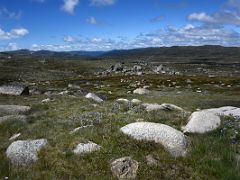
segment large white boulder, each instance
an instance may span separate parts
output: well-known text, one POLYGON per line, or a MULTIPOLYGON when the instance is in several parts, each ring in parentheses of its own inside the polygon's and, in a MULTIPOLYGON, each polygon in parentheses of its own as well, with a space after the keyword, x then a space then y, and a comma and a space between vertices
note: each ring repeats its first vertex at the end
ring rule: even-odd
POLYGON ((162 124, 158 123, 146 122, 135 122, 137 123, 132 123, 125 126, 120 129, 123 133, 132 137, 137 140, 141 140, 152 141, 159 144, 163 145, 166 150, 170 152, 172 156, 176 157, 181 156, 185 156, 187 153, 188 141, 185 135, 181 132, 169 126, 162 124))
POLYGON ((102 99, 95 94, 93 93, 89 93, 85 96, 87 99, 91 99, 99 103, 103 102, 103 99, 102 99))
POLYGON ((13 142, 7 149, 6 154, 7 156, 14 165, 29 165, 36 162, 38 159, 38 152, 47 144, 47 140, 45 139, 39 139, 35 140, 29 140, 23 141, 21 140, 13 142))
POLYGON ((216 129, 220 126, 221 122, 220 117, 211 112, 203 111, 199 111, 197 112, 192 113, 189 119, 189 121, 186 126, 182 128, 184 133, 206 133, 212 131, 216 129))
POLYGON ((28 112, 31 110, 31 107, 27 106, 15 105, 0 105, 0 113, 13 114, 27 113, 28 112))
POLYGON ((72 151, 76 154, 80 154, 82 155, 90 153, 95 151, 99 151, 101 148, 102 147, 97 144, 92 142, 87 142, 89 143, 81 143, 77 145, 77 147, 72 151))
POLYGON ((149 94, 150 92, 150 91, 144 88, 140 88, 136 89, 132 92, 135 94, 144 95, 145 94, 149 94))
POLYGON ((229 106, 223 106, 225 107, 216 108, 206 109, 202 111, 206 111, 211 112, 217 115, 224 116, 232 116, 236 118, 240 118, 240 108, 229 106))

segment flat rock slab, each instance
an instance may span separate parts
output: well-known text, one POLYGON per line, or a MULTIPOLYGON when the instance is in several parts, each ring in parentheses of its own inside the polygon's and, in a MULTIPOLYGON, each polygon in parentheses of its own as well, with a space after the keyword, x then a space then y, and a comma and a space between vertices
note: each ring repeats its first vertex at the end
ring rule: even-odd
POLYGON ((17 165, 29 165, 35 163, 38 159, 38 153, 43 147, 47 145, 47 140, 45 139, 38 139, 36 140, 29 140, 23 141, 21 140, 13 142, 7 149, 6 154, 7 156, 10 160, 12 164, 17 165))
POLYGON ((23 115, 9 115, 1 117, 0 118, 0 124, 8 121, 13 120, 24 122, 26 122, 27 118, 27 116, 23 115))
POLYGON ((9 95, 13 95, 17 96, 24 95, 29 95, 29 90, 27 86, 22 85, 18 83, 10 83, 12 84, 7 84, 0 86, 0 94, 9 95))
POLYGON ((217 115, 224 116, 232 116, 236 118, 240 118, 240 108, 229 106, 223 106, 225 107, 215 108, 202 110, 205 111, 211 112, 217 115))
POLYGON ((132 123, 125 126, 120 129, 123 133, 132 137, 137 140, 141 140, 152 141, 156 143, 158 143, 164 146, 164 147, 172 156, 176 157, 181 156, 185 156, 187 153, 188 141, 185 135, 181 132, 169 126, 162 124, 158 123, 146 122, 135 122, 137 123, 132 123))
POLYGON ((30 111, 31 109, 32 108, 28 106, 12 105, 0 105, 0 113, 13 114, 17 114, 26 113, 30 111))
POLYGON ((189 119, 189 121, 186 126, 182 128, 184 133, 199 133, 201 134, 206 133, 212 131, 216 129, 220 126, 221 122, 220 117, 211 112, 205 111, 198 111, 200 112, 196 112, 192 113, 189 119))
POLYGON ((77 145, 77 147, 72 151, 76 154, 78 154, 82 155, 94 152, 95 151, 99 151, 101 148, 102 147, 97 144, 92 142, 87 142, 89 143, 81 143, 77 145))
POLYGON ((136 89, 132 92, 135 94, 144 95, 145 94, 149 94, 150 92, 150 91, 144 88, 140 88, 136 89))
POLYGON ((85 96, 87 99, 91 99, 99 103, 103 102, 103 99, 102 99, 95 94, 93 93, 89 93, 85 96))
POLYGON ((134 160, 130 157, 124 157, 117 159, 112 162, 111 165, 111 169, 113 176, 118 178, 119 179, 135 179, 137 175, 137 171, 139 166, 139 163, 135 160, 134 160))

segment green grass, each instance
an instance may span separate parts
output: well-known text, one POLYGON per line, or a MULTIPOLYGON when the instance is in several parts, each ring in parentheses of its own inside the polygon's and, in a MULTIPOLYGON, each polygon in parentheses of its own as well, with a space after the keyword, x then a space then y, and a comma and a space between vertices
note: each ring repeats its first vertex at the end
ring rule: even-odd
MULTIPOLYGON (((231 126, 223 134, 222 131, 226 126, 224 122, 234 121, 230 118, 224 118, 221 127, 217 130, 204 135, 188 135, 192 145, 186 158, 172 158, 161 145, 149 142, 140 142, 124 135, 119 131, 121 127, 142 118, 146 121, 166 124, 180 130, 186 123, 188 119, 177 112, 167 112, 161 111, 148 113, 142 110, 136 113, 126 113, 127 108, 121 106, 120 112, 115 114, 111 112, 112 105, 116 99, 122 97, 130 99, 136 98, 149 103, 173 103, 189 111, 194 111, 198 108, 208 108, 229 105, 240 106, 239 93, 239 77, 218 77, 210 79, 206 76, 199 75, 195 77, 189 76, 163 76, 159 75, 127 76, 115 75, 111 77, 98 77, 91 75, 79 76, 89 63, 96 68, 96 64, 85 62, 68 62, 64 65, 56 62, 50 62, 50 67, 43 67, 39 70, 41 74, 36 77, 25 74, 22 78, 27 81, 38 82, 35 86, 40 87, 44 90, 54 89, 59 92, 67 87, 68 83, 83 80, 89 81, 91 85, 79 84, 82 88, 108 96, 107 101, 95 107, 92 106, 93 102, 78 95, 75 97, 55 95, 51 97, 54 101, 44 104, 40 102, 48 96, 42 95, 20 96, 21 97, 0 96, 0 104, 14 104, 29 105, 33 108, 28 117, 27 124, 13 121, 0 124, 0 178, 9 177, 9 179, 113 179, 110 169, 110 161, 125 156, 130 156, 139 162, 138 179, 240 179, 239 169, 236 165, 235 156, 239 151, 239 141, 235 144, 231 144, 231 126), (44 138, 48 139, 48 144, 39 154, 39 162, 27 167, 17 167, 11 164, 6 157, 5 152, 10 143, 9 139, 14 133, 22 133, 19 139, 29 139, 44 138), (81 125, 81 121, 72 119, 73 115, 77 117, 89 112, 98 112, 103 114, 102 121, 94 126, 82 130, 70 136, 70 131, 81 125), (90 140, 102 146, 101 151, 84 156, 74 155, 72 151, 77 144, 90 140), (136 81, 144 80, 141 86, 152 84, 150 95, 141 96, 126 93, 135 88, 127 87, 136 81), (159 165, 155 167, 148 166, 145 157, 150 154, 159 159, 159 165), (55 72, 48 72, 48 69, 74 71, 74 74, 62 75, 57 78, 55 72), (232 89, 225 86, 221 89, 206 84, 213 82, 216 84, 220 82, 233 85, 232 89), (176 82, 181 88, 168 87, 169 79, 176 82), (193 80, 192 88, 187 90, 186 78, 193 80), (101 88, 93 86, 96 81, 106 86, 101 88), (195 93, 196 87, 201 87, 205 93, 195 93), (49 80, 51 84, 45 85, 44 80, 49 80), (120 79, 129 80, 121 84, 120 79), (157 87, 164 84, 166 87, 157 87), (113 94, 108 94, 109 90, 113 94), (67 63, 71 64, 68 68, 67 63)), ((0 70, 1 80, 16 79, 19 73, 24 73, 21 69, 16 73, 10 73, 12 68, 6 68, 4 72, 0 70)), ((29 73, 40 65, 35 63, 25 67, 29 73), (30 67, 34 67, 31 71, 30 67)), ((239 127, 235 129, 240 133, 239 127)), ((7 65, 12 67, 11 63, 7 65)), ((101 67, 105 66, 104 62, 101 67)))

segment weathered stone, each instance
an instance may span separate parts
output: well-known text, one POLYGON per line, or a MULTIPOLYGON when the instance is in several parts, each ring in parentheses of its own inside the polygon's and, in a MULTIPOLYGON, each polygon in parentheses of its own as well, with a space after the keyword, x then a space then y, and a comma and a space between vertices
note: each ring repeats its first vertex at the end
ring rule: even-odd
POLYGON ((36 162, 38 159, 38 152, 47 144, 47 140, 45 139, 39 139, 35 140, 31 140, 21 141, 21 140, 13 142, 7 149, 6 154, 9 159, 10 159, 12 164, 17 165, 29 165, 36 162))
POLYGON ((89 93, 85 96, 87 99, 91 99, 99 103, 103 102, 103 99, 102 99, 95 94, 93 93, 89 93))
POLYGON ((32 108, 28 106, 12 105, 0 105, 0 113, 13 114, 17 114, 26 113, 30 111, 31 109, 32 108))
POLYGON ((148 94, 151 92, 148 90, 143 88, 140 88, 136 89, 132 92, 135 94, 144 95, 144 94, 148 94))
POLYGON ((21 133, 19 133, 12 135, 9 139, 10 141, 14 141, 15 140, 20 136, 21 136, 21 133))
POLYGON ((116 102, 121 103, 128 104, 129 102, 129 100, 128 99, 120 98, 116 100, 116 102))
POLYGON ((145 108, 145 110, 149 112, 157 110, 161 110, 165 109, 163 106, 156 103, 153 104, 149 103, 145 103, 141 105, 145 108))
POLYGON ((134 160, 130 157, 124 157, 117 159, 112 162, 111 163, 111 169, 113 176, 118 178, 119 179, 132 179, 136 178, 137 174, 137 172, 139 164, 136 160, 134 160))
POLYGON ((206 133, 212 131, 216 129, 220 126, 221 122, 220 118, 218 116, 211 112, 203 111, 193 112, 189 119, 189 121, 186 126, 182 128, 184 133, 206 133))
POLYGON ((11 84, 7 84, 0 86, 0 94, 9 95, 13 95, 17 96, 24 95, 29 95, 29 91, 28 87, 18 83, 9 83, 11 84))
POLYGON ((151 155, 147 155, 146 157, 146 161, 149 166, 157 166, 159 162, 157 159, 156 159, 151 155))
POLYGON ((136 122, 127 125, 121 128, 121 131, 125 134, 130 136, 137 140, 141 140, 152 141, 156 143, 159 143, 164 146, 165 149, 170 152, 172 156, 176 157, 181 156, 185 156, 187 153, 188 141, 185 135, 181 132, 169 126, 162 124, 158 123, 146 122, 136 122))
POLYGON ((226 107, 215 108, 202 110, 205 111, 211 112, 217 115, 224 116, 232 116, 236 118, 240 118, 240 108, 229 106, 224 106, 226 107))
POLYGON ((177 105, 167 103, 164 103, 160 105, 163 106, 163 107, 165 110, 169 110, 172 111, 170 110, 184 111, 181 107, 175 106, 177 105))
POLYGON ((82 155, 90 153, 95 151, 99 151, 101 148, 102 147, 92 142, 87 142, 89 143, 81 143, 77 145, 77 147, 72 151, 76 154, 78 154, 82 155))
POLYGON ((132 105, 139 105, 143 102, 137 99, 132 99, 131 101, 132 105))

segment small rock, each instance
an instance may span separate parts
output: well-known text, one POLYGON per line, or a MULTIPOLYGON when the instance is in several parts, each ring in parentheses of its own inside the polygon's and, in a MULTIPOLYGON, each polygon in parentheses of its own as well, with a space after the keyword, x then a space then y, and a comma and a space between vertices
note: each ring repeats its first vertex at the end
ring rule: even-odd
POLYGON ((47 140, 45 139, 38 139, 36 140, 31 140, 21 141, 21 140, 13 142, 7 149, 6 154, 9 159, 10 159, 12 164, 19 165, 29 165, 36 162, 38 159, 38 151, 39 151, 47 144, 47 140))
POLYGON ((22 133, 17 133, 19 134, 15 134, 10 137, 9 140, 12 141, 16 140, 21 134, 22 133))
POLYGON ((50 98, 47 98, 41 101, 43 103, 47 103, 51 101, 50 98))
POLYGON ((137 99, 132 99, 131 101, 132 105, 139 105, 143 102, 137 99))
POLYGON ((93 93, 89 93, 85 96, 87 99, 91 99, 99 103, 103 102, 103 99, 102 99, 93 93))
POLYGON ((160 105, 163 106, 164 109, 167 110, 173 110, 184 111, 181 107, 175 106, 177 105, 167 103, 164 103, 160 105))
POLYGON ((141 105, 145 108, 145 110, 149 112, 152 111, 158 110, 162 110, 165 108, 163 106, 156 103, 153 104, 149 103, 145 103, 141 105))
POLYGON ((148 90, 143 88, 140 88, 136 89, 132 92, 135 94, 144 95, 144 94, 148 94, 151 92, 148 90))
POLYGON ((77 147, 72 151, 76 154, 80 154, 82 155, 90 153, 95 151, 99 151, 101 148, 102 147, 94 143, 89 141, 88 143, 81 143, 77 145, 77 147))
POLYGON ((129 100, 128 99, 120 98, 116 100, 116 102, 121 103, 128 104, 129 102, 129 100))
POLYGON ((156 159, 151 155, 147 155, 146 157, 147 165, 152 166, 157 166, 159 162, 157 159, 156 159))
POLYGON ((119 179, 132 179, 136 178, 137 174, 137 172, 139 164, 136 160, 134 160, 130 157, 124 157, 117 159, 112 162, 111 163, 111 169, 113 176, 118 178, 119 179))

